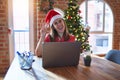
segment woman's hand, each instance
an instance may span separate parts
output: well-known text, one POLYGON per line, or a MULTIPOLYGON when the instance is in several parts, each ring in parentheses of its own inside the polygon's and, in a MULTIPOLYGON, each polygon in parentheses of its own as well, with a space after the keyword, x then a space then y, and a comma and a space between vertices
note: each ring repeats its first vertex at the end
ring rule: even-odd
POLYGON ((41 37, 44 38, 47 32, 47 27, 48 29, 49 24, 43 24, 41 28, 40 33, 41 37))

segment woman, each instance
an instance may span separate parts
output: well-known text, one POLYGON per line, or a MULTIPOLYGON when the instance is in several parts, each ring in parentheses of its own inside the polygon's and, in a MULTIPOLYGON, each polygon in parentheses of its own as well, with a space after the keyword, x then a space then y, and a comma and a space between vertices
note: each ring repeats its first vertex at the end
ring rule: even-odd
POLYGON ((43 55, 41 53, 42 51, 41 47, 42 49, 42 43, 45 42, 65 42, 63 41, 70 42, 74 42, 75 40, 75 36, 74 36, 70 34, 69 33, 66 25, 64 20, 63 19, 62 15, 56 11, 54 10, 50 10, 46 16, 45 20, 46 22, 47 23, 43 26, 42 27, 40 31, 41 36, 36 47, 35 52, 36 56, 40 57, 41 56, 43 55), (50 32, 47 33, 47 29, 48 25, 50 28, 50 32))

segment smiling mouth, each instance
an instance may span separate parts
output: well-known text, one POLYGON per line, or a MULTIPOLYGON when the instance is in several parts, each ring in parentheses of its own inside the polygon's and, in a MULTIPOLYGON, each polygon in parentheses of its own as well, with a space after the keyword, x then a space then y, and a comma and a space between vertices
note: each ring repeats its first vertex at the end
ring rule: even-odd
POLYGON ((61 26, 57 29, 62 30, 64 28, 61 26))

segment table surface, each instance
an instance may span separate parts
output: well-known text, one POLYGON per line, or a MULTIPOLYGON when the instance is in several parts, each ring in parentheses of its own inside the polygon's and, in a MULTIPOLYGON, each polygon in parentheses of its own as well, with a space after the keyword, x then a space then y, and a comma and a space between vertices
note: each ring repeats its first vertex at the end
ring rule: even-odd
POLYGON ((9 69, 8 70, 7 74, 5 76, 4 80, 120 80, 120 65, 117 64, 102 58, 96 56, 92 56, 92 59, 91 66, 89 67, 84 66, 83 59, 84 58, 80 57, 79 65, 75 67, 76 66, 60 67, 50 68, 44 69, 42 66, 42 59, 35 56, 34 59, 35 57, 35 62, 33 62, 32 69, 30 70, 21 70, 18 62, 18 58, 16 56, 14 59, 9 69))

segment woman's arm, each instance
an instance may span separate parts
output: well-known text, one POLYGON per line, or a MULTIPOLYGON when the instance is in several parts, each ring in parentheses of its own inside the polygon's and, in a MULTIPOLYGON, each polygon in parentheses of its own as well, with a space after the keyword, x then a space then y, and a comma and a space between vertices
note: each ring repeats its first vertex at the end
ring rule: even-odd
POLYGON ((43 43, 47 32, 47 28, 48 24, 44 24, 46 25, 43 25, 40 31, 40 34, 41 36, 37 44, 35 51, 35 55, 39 57, 43 56, 42 55, 42 43, 43 43))
POLYGON ((41 36, 41 37, 38 42, 35 50, 35 55, 39 57, 43 56, 42 55, 42 44, 44 41, 44 36, 41 36))

